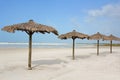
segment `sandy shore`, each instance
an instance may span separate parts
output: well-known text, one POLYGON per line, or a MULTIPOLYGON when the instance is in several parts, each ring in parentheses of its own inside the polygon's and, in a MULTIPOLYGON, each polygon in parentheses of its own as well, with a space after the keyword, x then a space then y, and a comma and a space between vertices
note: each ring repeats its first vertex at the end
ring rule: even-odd
POLYGON ((96 48, 94 47, 90 48, 79 48, 75 49, 75 59, 73 62, 71 55, 72 57, 72 49, 70 48, 58 48, 54 49, 50 48, 45 49, 41 48, 33 48, 32 60, 32 64, 33 70, 27 70, 28 54, 28 48, 0 48, 0 80, 120 80, 120 47, 113 47, 113 52, 111 55, 109 52, 109 47, 101 47, 100 50, 100 55, 98 56, 96 56, 96 48))

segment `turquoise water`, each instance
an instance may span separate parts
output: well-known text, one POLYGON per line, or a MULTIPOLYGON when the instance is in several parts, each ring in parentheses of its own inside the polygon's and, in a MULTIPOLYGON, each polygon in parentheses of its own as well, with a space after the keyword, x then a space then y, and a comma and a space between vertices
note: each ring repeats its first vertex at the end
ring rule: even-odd
MULTIPOLYGON (((72 47, 72 43, 32 43, 32 47, 35 48, 71 48, 72 47)), ((0 43, 0 48, 28 48, 29 44, 28 46, 28 43, 0 43)), ((93 47, 95 44, 81 43, 82 44, 78 43, 80 44, 76 43, 75 46, 76 48, 83 47, 93 47)))

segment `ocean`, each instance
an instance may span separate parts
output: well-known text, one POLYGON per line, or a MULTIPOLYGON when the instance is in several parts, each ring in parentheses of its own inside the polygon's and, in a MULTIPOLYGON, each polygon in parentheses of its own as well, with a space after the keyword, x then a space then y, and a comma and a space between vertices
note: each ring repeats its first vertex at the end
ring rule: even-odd
MULTIPOLYGON (((72 47, 72 43, 32 43, 32 47, 35 48, 71 48, 72 47)), ((28 43, 12 43, 4 42, 0 42, 0 48, 28 48, 29 44, 28 46, 28 43)), ((89 47, 93 47, 96 45, 92 43, 76 43, 75 46, 77 48, 82 47, 80 48, 89 47)))

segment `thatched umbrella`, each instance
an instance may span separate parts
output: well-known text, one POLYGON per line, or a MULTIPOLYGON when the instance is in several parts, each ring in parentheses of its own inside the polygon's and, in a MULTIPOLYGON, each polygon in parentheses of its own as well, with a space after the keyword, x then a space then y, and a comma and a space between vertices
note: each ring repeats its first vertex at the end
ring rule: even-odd
POLYGON ((105 35, 101 34, 98 32, 97 33, 90 36, 89 39, 97 40, 97 55, 99 55, 99 40, 105 38, 103 37, 107 37, 105 35))
POLYGON ((2 29, 2 30, 13 33, 17 30, 20 31, 25 31, 29 36, 29 50, 28 63, 28 69, 31 70, 32 68, 31 67, 31 63, 32 49, 32 37, 33 33, 37 32, 38 33, 39 32, 43 34, 52 32, 53 33, 56 35, 58 35, 57 29, 56 31, 54 28, 53 28, 49 26, 44 25, 36 23, 32 20, 29 20, 29 22, 17 24, 12 25, 8 26, 6 26, 3 28, 2 29))
POLYGON ((111 34, 111 35, 104 38, 103 40, 110 40, 110 53, 112 53, 112 40, 120 41, 120 38, 117 37, 111 34))
POLYGON ((88 35, 82 33, 76 32, 74 29, 73 31, 65 34, 60 35, 59 38, 61 39, 65 39, 72 38, 73 40, 73 61, 75 58, 74 53, 75 41, 76 38, 83 39, 88 37, 88 35))

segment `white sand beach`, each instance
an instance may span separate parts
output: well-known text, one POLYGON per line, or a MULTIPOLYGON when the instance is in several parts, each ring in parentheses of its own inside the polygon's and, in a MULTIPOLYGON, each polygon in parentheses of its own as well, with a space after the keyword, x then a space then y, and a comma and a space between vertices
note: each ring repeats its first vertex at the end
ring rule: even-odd
POLYGON ((73 62, 72 57, 72 49, 70 48, 49 48, 45 49, 41 48, 33 48, 32 59, 32 65, 33 69, 32 70, 28 70, 27 68, 28 56, 28 48, 0 48, 0 80, 120 80, 120 47, 113 47, 113 52, 111 55, 109 52, 109 47, 100 47, 100 54, 98 57, 96 54, 96 47, 87 48, 79 48, 75 49, 75 59, 73 62))

